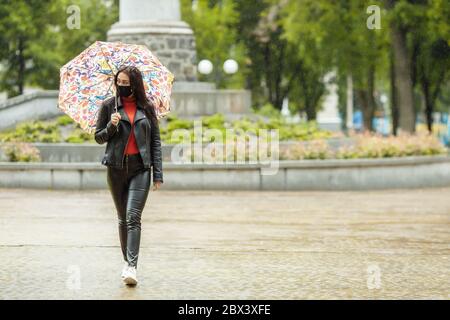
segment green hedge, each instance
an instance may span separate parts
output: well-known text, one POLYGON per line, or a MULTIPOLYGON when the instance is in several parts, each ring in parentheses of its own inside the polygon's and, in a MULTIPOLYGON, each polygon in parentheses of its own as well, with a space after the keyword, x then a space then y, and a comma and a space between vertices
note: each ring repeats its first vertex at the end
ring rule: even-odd
MULTIPOLYGON (((298 124, 288 123, 283 117, 279 116, 268 118, 258 114, 251 116, 244 116, 237 120, 227 121, 222 113, 218 113, 210 116, 205 116, 200 119, 203 133, 202 141, 206 142, 213 141, 206 136, 205 129, 211 129, 218 130, 222 135, 222 139, 231 138, 227 136, 227 129, 232 130, 232 133, 239 136, 248 135, 256 137, 260 135, 260 130, 278 130, 279 138, 280 141, 292 140, 303 141, 325 138, 329 138, 333 136, 332 132, 320 129, 315 121, 298 124)), ((173 115, 167 118, 167 124, 164 126, 160 126, 161 136, 163 141, 168 144, 173 144, 181 142, 181 138, 177 137, 177 133, 184 132, 193 140, 194 134, 194 127, 196 123, 192 120, 180 119, 173 115)))
POLYGON ((14 129, 5 131, 0 133, 0 142, 11 142, 15 141, 24 142, 39 142, 50 143, 65 142, 78 143, 95 142, 93 135, 91 135, 82 130, 69 116, 64 115, 52 120, 45 121, 37 120, 30 121, 19 124, 14 129), (64 138, 61 132, 63 128, 70 133, 64 138))

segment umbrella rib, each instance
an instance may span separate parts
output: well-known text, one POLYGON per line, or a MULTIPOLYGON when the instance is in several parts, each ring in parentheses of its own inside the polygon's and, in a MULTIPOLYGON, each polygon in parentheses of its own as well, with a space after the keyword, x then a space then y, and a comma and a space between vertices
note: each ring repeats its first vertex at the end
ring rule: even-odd
MULTIPOLYGON (((110 89, 113 84, 114 83, 111 83, 107 91, 105 92, 108 93, 110 89)), ((87 98, 90 102, 96 104, 91 100, 90 99, 92 98, 90 97, 87 98)), ((96 111, 96 116, 100 110, 98 108, 96 111)), ((103 81, 96 84, 96 85, 101 83, 105 81, 103 81)), ((91 134, 94 132, 88 132, 91 134)), ((78 124, 80 124, 79 122, 78 124)), ((92 127, 91 128, 92 130, 92 127)))
POLYGON ((113 83, 112 81, 107 91, 108 93, 111 88, 113 84, 113 83))
POLYGON ((122 60, 122 61, 119 66, 119 70, 122 66, 129 58, 134 52, 137 48, 138 50, 138 45, 135 45, 134 49, 133 49, 127 57, 126 59, 122 60))
POLYGON ((113 73, 113 74, 115 73, 108 60, 108 59, 105 58, 105 54, 103 50, 102 44, 100 44, 100 49, 103 54, 103 57, 113 73))
POLYGON ((109 87, 106 92, 107 93, 108 93, 113 85, 113 83, 112 81, 109 87))
POLYGON ((87 70, 91 72, 92 73, 103 74, 101 75, 110 76, 108 74, 97 71, 95 71, 89 68, 84 67, 80 65, 75 65, 70 68, 79 68, 87 70))

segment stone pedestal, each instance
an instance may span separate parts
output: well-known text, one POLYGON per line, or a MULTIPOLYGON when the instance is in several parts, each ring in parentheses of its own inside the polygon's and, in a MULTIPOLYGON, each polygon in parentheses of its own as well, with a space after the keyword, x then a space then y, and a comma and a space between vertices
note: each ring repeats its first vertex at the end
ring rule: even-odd
POLYGON ((175 76, 175 80, 172 93, 171 106, 172 111, 182 117, 197 117, 221 112, 233 116, 237 116, 251 112, 251 93, 246 90, 217 90, 214 83, 198 82, 196 77, 197 71, 196 66, 197 62, 195 38, 192 30, 186 22, 181 21, 179 0, 120 0, 119 22, 113 24, 107 34, 107 41, 121 41, 125 43, 146 45, 175 76))
POLYGON ((113 24, 107 34, 107 41, 121 41, 125 43, 145 44, 175 76, 176 81, 196 81, 196 50, 194 34, 192 30, 186 22, 181 21, 179 4, 179 0, 120 0, 119 22, 113 24))

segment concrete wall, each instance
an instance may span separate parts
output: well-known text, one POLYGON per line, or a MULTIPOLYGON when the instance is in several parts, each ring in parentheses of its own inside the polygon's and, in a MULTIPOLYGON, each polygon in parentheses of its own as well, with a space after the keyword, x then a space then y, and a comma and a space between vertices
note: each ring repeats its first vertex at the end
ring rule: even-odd
POLYGON ((53 117, 65 114, 57 108, 57 104, 58 90, 46 90, 44 91, 39 91, 22 95, 9 99, 0 103, 0 130, 2 130, 15 127, 18 123, 26 121, 52 118, 53 117))
MULTIPOLYGON (((280 161, 278 171, 273 175, 263 175, 265 168, 262 164, 229 164, 217 165, 195 164, 163 164, 164 176, 164 189, 171 190, 183 189, 194 190, 336 190, 372 190, 377 189, 443 187, 450 186, 450 156, 414 157, 379 159, 325 160, 280 161)), ((98 163, 22 163, 0 162, 0 187, 7 188, 79 189, 106 189, 106 167, 98 163)))
POLYGON ((178 116, 194 116, 211 115, 218 112, 225 113, 240 114, 251 113, 251 93, 246 90, 212 90, 210 91, 200 91, 196 92, 180 91, 173 94, 171 99, 173 110, 178 116))

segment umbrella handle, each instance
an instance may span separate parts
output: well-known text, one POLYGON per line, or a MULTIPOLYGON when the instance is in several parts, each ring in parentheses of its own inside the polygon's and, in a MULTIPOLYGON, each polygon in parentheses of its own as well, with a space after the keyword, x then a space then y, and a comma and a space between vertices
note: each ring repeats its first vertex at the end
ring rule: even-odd
MULTIPOLYGON (((117 114, 117 95, 115 95, 115 110, 117 114)), ((117 123, 117 132, 119 132, 119 126, 117 123)))

